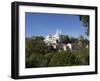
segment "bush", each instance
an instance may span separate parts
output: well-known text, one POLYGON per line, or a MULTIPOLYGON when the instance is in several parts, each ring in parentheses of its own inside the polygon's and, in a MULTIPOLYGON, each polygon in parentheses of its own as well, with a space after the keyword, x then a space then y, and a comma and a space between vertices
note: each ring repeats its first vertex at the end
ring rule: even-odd
POLYGON ((85 49, 81 51, 62 51, 57 53, 53 55, 49 63, 49 66, 69 66, 82 65, 88 65, 89 63, 89 54, 88 50, 85 49))
POLYGON ((75 55, 76 60, 75 61, 76 66, 77 65, 89 65, 89 50, 88 49, 84 49, 80 51, 75 51, 71 52, 75 55))
POLYGON ((68 51, 60 51, 62 52, 57 52, 59 53, 54 54, 49 64, 49 66, 68 66, 74 64, 75 57, 70 51, 66 52, 68 51))
POLYGON ((46 57, 45 59, 44 55, 36 53, 32 53, 30 57, 26 59, 26 68, 39 67, 45 67, 47 62, 46 57))
POLYGON ((71 50, 67 51, 55 52, 48 53, 44 55, 39 53, 32 53, 29 58, 28 56, 26 59, 26 68, 41 67, 47 67, 62 66, 69 66, 84 65, 89 65, 89 50, 88 49, 84 49, 80 51, 69 51, 71 50))
POLYGON ((48 68, 49 64, 49 63, 52 58, 54 54, 55 53, 48 53, 44 55, 46 56, 45 57, 47 61, 46 67, 47 66, 48 68))

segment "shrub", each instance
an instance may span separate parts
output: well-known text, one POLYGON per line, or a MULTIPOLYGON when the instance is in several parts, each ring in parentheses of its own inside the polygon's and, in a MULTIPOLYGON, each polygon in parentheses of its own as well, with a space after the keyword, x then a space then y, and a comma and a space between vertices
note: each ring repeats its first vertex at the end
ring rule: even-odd
POLYGON ((32 53, 30 57, 26 59, 26 68, 39 67, 45 67, 47 62, 47 61, 44 56, 44 55, 36 53, 32 53))
POLYGON ((53 55, 53 56, 49 64, 49 66, 67 66, 75 64, 74 63, 75 57, 70 51, 66 52, 68 51, 62 51, 60 52, 59 52, 53 55))
POLYGON ((49 66, 69 66, 82 65, 88 65, 89 63, 89 51, 85 49, 81 51, 62 51, 57 53, 53 55, 49 63, 49 66))

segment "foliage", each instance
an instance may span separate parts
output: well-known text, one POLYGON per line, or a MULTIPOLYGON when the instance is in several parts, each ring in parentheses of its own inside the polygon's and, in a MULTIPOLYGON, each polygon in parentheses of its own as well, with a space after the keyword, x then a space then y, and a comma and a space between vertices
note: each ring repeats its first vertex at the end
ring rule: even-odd
POLYGON ((89 41, 82 36, 80 36, 78 42, 77 40, 77 44, 81 46, 82 49, 86 48, 87 45, 89 45, 89 41))
POLYGON ((26 65, 27 69, 29 66, 29 68, 34 67, 41 67, 46 66, 47 61, 45 57, 44 56, 44 55, 36 53, 32 53, 30 57, 28 58, 26 58, 26 65))
POLYGON ((63 43, 65 44, 70 43, 74 43, 79 39, 77 39, 73 37, 69 37, 68 35, 64 35, 63 38, 63 43))
POLYGON ((82 51, 71 51, 73 52, 69 51, 62 51, 59 53, 54 54, 50 62, 49 61, 49 66, 69 66, 82 65, 88 65, 89 63, 89 55, 87 51, 88 50, 84 50, 82 51), (58 58, 59 58, 59 59, 58 60, 58 58))
POLYGON ((63 43, 68 44, 66 43, 70 42, 69 36, 65 35, 64 37, 63 35, 63 43))
POLYGON ((42 38, 41 40, 42 37, 38 38, 40 37, 36 37, 35 39, 30 39, 32 38, 26 39, 26 56, 31 56, 29 55, 35 52, 37 53, 46 54, 44 53, 48 50, 46 50, 47 47, 44 42, 42 38))
POLYGON ((83 26, 87 27, 86 28, 86 33, 85 31, 86 35, 89 35, 89 16, 83 15, 80 16, 80 21, 82 22, 83 26))
POLYGON ((75 61, 72 61, 76 58, 70 53, 72 52, 68 52, 62 51, 60 52, 59 52, 53 55, 53 56, 49 64, 49 66, 65 66, 69 65, 74 64, 73 62, 75 61), (59 59, 58 60, 58 58, 59 58, 59 59))
POLYGON ((82 46, 82 49, 80 50, 71 50, 63 51, 63 50, 59 52, 60 51, 53 51, 50 46, 48 46, 44 43, 43 38, 44 37, 38 37, 34 36, 36 37, 28 38, 24 39, 26 40, 26 44, 24 45, 26 45, 25 50, 26 48, 25 60, 26 58, 25 62, 26 60, 26 68, 30 68, 41 67, 46 67, 61 66, 68 66, 83 65, 88 65, 89 63, 89 48, 85 48, 87 44, 88 45, 89 45, 89 41, 87 39, 83 39, 81 36, 79 41, 78 39, 71 37, 67 37, 66 35, 65 39, 68 41, 71 41, 73 43, 78 44, 82 46))

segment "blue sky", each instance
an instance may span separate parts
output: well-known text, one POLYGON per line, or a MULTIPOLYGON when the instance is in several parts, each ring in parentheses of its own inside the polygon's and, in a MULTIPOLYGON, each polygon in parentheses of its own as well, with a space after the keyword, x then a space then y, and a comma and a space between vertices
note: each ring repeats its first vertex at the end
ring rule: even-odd
POLYGON ((25 31, 26 37, 37 36, 46 36, 52 33, 54 33, 52 34, 56 33, 57 29, 61 29, 62 33, 62 34, 67 35, 74 37, 80 37, 78 36, 82 35, 86 37, 85 32, 86 30, 84 26, 83 28, 83 26, 79 19, 79 16, 75 15, 62 14, 58 14, 44 13, 40 13, 26 12, 25 15, 25 27, 26 25, 25 31))

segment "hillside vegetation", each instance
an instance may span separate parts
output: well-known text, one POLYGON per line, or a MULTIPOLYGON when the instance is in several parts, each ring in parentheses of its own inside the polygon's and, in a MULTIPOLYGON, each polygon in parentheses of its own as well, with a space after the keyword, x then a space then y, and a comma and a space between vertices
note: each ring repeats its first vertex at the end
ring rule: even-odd
POLYGON ((26 41, 25 40, 26 44, 26 49, 25 47, 26 51, 25 57, 26 61, 26 68, 30 68, 41 67, 49 67, 64 66, 72 66, 85 65, 89 65, 89 47, 85 47, 88 45, 89 45, 89 41, 85 39, 85 40, 81 38, 81 40, 80 40, 73 38, 69 38, 67 37, 64 42, 69 41, 75 44, 80 44, 81 47, 82 45, 82 49, 78 50, 70 50, 70 49, 66 51, 62 50, 59 52, 60 51, 55 51, 50 48, 50 46, 48 46, 44 43, 43 39, 44 41, 44 37, 30 37, 32 38, 27 38, 25 39, 26 41))

